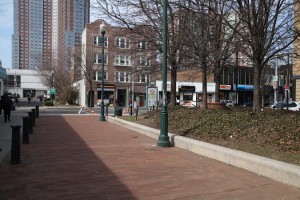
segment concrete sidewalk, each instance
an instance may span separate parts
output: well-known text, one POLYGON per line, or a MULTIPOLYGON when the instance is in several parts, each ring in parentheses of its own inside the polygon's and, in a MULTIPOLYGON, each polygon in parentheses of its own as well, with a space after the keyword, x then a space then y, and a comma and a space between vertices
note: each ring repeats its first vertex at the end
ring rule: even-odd
POLYGON ((288 186, 217 161, 206 158, 178 148, 160 148, 156 146, 156 140, 108 122, 100 122, 97 115, 79 115, 75 116, 41 116, 36 121, 34 132, 30 137, 30 144, 21 145, 21 165, 10 165, 10 155, 6 157, 0 165, 0 199, 122 199, 126 200, 135 199, 155 200, 176 199, 194 200, 203 199, 300 199, 300 189, 288 186))

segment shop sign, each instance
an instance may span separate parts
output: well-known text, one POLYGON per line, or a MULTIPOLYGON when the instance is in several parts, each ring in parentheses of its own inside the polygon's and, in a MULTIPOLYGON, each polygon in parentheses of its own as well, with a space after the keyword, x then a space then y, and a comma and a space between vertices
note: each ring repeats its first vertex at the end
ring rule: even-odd
POLYGON ((254 87, 253 85, 237 85, 237 90, 242 91, 253 91, 254 87))
POLYGON ((220 90, 231 90, 231 85, 220 85, 220 90))

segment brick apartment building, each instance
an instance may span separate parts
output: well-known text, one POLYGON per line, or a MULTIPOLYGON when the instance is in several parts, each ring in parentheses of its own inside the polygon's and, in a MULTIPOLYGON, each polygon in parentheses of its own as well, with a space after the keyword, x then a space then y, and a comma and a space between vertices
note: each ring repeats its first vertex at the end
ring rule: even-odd
POLYGON ((81 45, 74 48, 74 52, 80 51, 80 62, 73 57, 73 64, 72 68, 74 77, 74 85, 77 86, 80 92, 79 103, 82 106, 88 106, 90 101, 92 105, 97 104, 101 101, 102 59, 102 38, 99 27, 102 21, 105 23, 104 52, 104 100, 105 104, 116 105, 123 107, 127 107, 131 103, 132 92, 134 95, 134 100, 140 106, 144 106, 146 98, 146 87, 152 82, 156 80, 156 72, 160 73, 161 67, 157 60, 157 48, 149 40, 137 33, 138 29, 142 29, 145 27, 136 27, 136 30, 130 30, 127 28, 113 26, 109 24, 102 20, 97 20, 87 25, 82 34, 82 41, 81 45), (92 91, 93 97, 92 101, 89 100, 90 82, 92 82, 92 91))
MULTIPOLYGON (((294 87, 293 88, 293 92, 295 95, 295 97, 293 99, 293 100, 298 101, 300 101, 300 60, 299 56, 300 50, 299 51, 300 43, 300 39, 298 38, 297 38, 294 43, 294 53, 293 57, 294 59, 293 66, 293 70, 292 83, 294 87)), ((300 27, 300 23, 299 21, 300 17, 299 12, 299 3, 296 3, 295 6, 295 12, 294 10, 295 18, 295 27, 297 31, 298 31, 300 27)))

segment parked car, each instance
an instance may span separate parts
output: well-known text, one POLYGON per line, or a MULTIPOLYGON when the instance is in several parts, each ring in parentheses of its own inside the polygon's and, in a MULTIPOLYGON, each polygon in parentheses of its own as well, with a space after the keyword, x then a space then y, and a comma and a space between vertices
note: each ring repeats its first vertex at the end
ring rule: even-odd
POLYGON ((253 106, 253 102, 251 101, 248 101, 244 102, 243 106, 246 107, 252 107, 253 106))
POLYGON ((287 109, 288 106, 288 110, 296 111, 300 111, 300 102, 297 102, 293 101, 289 103, 287 107, 287 105, 286 102, 279 102, 272 106, 272 109, 287 109))
POLYGON ((233 107, 234 105, 233 101, 231 100, 222 100, 221 103, 225 103, 226 105, 226 107, 233 107))

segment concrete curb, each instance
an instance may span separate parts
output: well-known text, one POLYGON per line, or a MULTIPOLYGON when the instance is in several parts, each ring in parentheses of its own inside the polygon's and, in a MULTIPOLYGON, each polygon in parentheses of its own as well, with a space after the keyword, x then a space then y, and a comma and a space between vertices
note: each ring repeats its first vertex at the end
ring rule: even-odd
MULTIPOLYGON (((206 157, 226 163, 235 167, 241 168, 252 172, 259 175, 264 176, 276 181, 300 188, 300 167, 298 166, 263 157, 240 151, 227 148, 220 146, 207 143, 199 141, 169 133, 170 140, 172 144, 176 147, 184 149, 206 157)), ((109 117, 109 122, 115 124, 122 126, 126 128, 143 134, 158 140, 160 130, 141 125, 123 120, 115 117, 109 117)))

